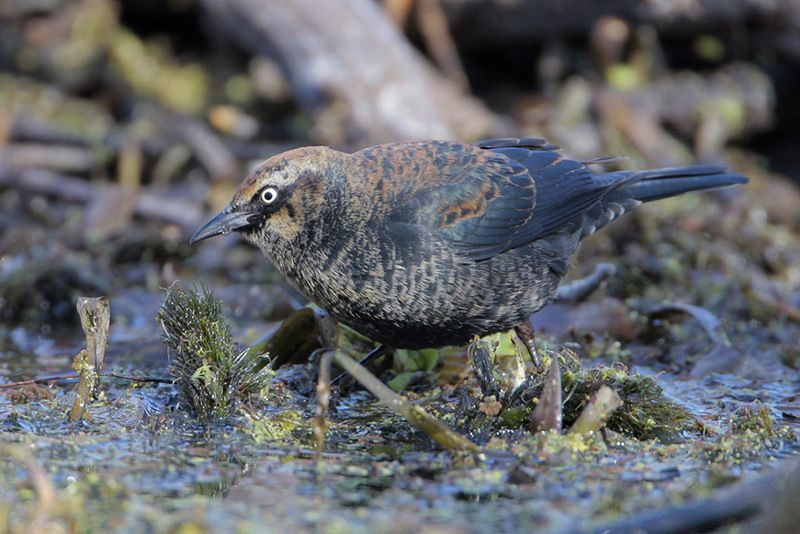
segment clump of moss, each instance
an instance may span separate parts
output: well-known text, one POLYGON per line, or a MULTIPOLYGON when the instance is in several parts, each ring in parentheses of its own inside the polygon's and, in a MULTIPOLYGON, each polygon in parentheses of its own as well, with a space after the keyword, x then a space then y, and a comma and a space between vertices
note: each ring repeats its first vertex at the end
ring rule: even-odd
POLYGON ((719 467, 740 465, 744 465, 756 461, 762 461, 769 455, 784 448, 789 444, 795 444, 799 438, 789 427, 775 427, 772 434, 768 435, 762 430, 745 429, 738 433, 734 432, 723 436, 716 440, 708 440, 699 442, 703 457, 710 464, 715 464, 719 467))
POLYGON ((742 433, 751 432, 764 435, 771 438, 773 434, 773 423, 772 418, 767 407, 759 402, 757 402, 752 405, 745 406, 737 410, 731 420, 730 428, 733 433, 742 433))
MULTIPOLYGON (((695 421, 694 417, 684 408, 666 398, 661 387, 653 377, 629 373, 626 368, 619 366, 590 369, 583 369, 577 357, 571 350, 550 354, 549 358, 557 358, 562 369, 563 421, 565 429, 570 427, 577 419, 593 394, 605 385, 617 392, 622 399, 622 405, 613 412, 606 425, 609 429, 641 440, 656 439, 665 442, 674 440, 680 433, 689 429, 695 421)), ((503 426, 514 426, 528 419, 532 399, 540 397, 544 388, 546 372, 528 376, 525 384, 513 396, 508 406, 499 416, 499 423, 503 426)), ((547 360, 544 367, 549 368, 547 360)))
POLYGON ((688 411, 665 397, 662 388, 653 377, 635 374, 631 375, 624 368, 614 367, 613 368, 595 369, 564 373, 562 380, 565 396, 571 394, 564 402, 564 422, 570 422, 577 418, 590 395, 602 386, 606 385, 617 392, 624 401, 608 420, 607 427, 611 430, 628 435, 640 440, 657 439, 664 441, 673 440, 679 433, 688 429, 695 420, 688 411))
POLYGON ((663 393, 663 389, 652 376, 636 375, 626 375, 611 386, 619 393, 623 400, 623 404, 611 417, 608 423, 610 429, 642 439, 657 439, 661 441, 672 441, 682 432, 687 430, 695 424, 695 418, 683 407, 667 399, 663 393))
POLYGON ((206 288, 201 291, 170 288, 157 316, 164 331, 162 339, 171 350, 170 372, 174 377, 183 398, 199 418, 206 420, 231 416, 240 402, 249 403, 263 396, 269 386, 273 373, 264 356, 245 350, 239 350, 233 342, 229 325, 224 316, 221 301, 215 298, 206 288))

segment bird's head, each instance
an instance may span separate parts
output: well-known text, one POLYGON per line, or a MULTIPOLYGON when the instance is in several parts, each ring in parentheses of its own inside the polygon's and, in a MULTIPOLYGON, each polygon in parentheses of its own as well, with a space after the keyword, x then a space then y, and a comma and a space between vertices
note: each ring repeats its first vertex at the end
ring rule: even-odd
POLYGON ((323 147, 303 147, 275 156, 257 166, 244 180, 234 195, 229 205, 199 229, 191 238, 192 243, 218 235, 236 231, 241 233, 249 240, 257 244, 278 239, 289 242, 318 218, 326 200, 329 185, 338 173, 340 161, 345 154, 323 147))

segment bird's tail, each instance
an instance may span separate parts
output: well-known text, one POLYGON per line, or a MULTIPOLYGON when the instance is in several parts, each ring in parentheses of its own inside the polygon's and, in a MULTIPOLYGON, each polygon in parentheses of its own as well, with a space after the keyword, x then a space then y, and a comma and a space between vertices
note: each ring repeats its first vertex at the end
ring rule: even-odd
POLYGON ((641 171, 633 173, 633 180, 612 194, 621 194, 642 202, 647 202, 674 196, 693 191, 698 191, 748 183, 748 179, 741 175, 730 172, 723 167, 713 166, 692 166, 686 167, 665 168, 641 171))
POLYGON ((582 235, 588 235, 596 231, 639 204, 679 195, 684 193, 718 188, 748 183, 748 178, 718 166, 689 166, 636 171, 620 171, 610 173, 597 177, 602 180, 608 180, 613 183, 621 183, 620 187, 612 188, 587 215, 587 224, 582 235))

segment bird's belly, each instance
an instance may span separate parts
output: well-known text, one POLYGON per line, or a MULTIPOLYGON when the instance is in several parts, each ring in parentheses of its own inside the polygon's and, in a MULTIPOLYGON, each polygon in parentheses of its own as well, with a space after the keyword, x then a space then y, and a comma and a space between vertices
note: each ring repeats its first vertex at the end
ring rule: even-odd
POLYGON ((516 253, 479 263, 464 263, 432 256, 415 264, 385 266, 391 270, 353 264, 331 265, 326 272, 305 269, 287 276, 302 292, 337 319, 372 339, 396 348, 418 348, 465 344, 473 337, 508 329, 518 324, 547 303, 555 293, 559 277, 540 262, 532 261, 528 254, 516 253))

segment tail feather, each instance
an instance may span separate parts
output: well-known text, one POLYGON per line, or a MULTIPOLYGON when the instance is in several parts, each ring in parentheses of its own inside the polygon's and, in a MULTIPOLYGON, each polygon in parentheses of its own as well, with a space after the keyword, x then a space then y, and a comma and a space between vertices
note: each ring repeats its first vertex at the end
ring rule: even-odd
POLYGON ((647 202, 679 195, 687 192, 711 189, 747 183, 748 179, 741 175, 733 173, 722 167, 710 166, 695 166, 691 167, 655 169, 635 173, 636 179, 618 192, 642 202, 647 202))
POLYGON ((617 182, 624 182, 622 186, 612 190, 596 205, 588 212, 582 237, 593 233, 639 204, 679 195, 684 193, 718 188, 747 183, 747 178, 718 166, 692 166, 655 169, 633 172, 623 171, 608 173, 597 178, 617 182))

